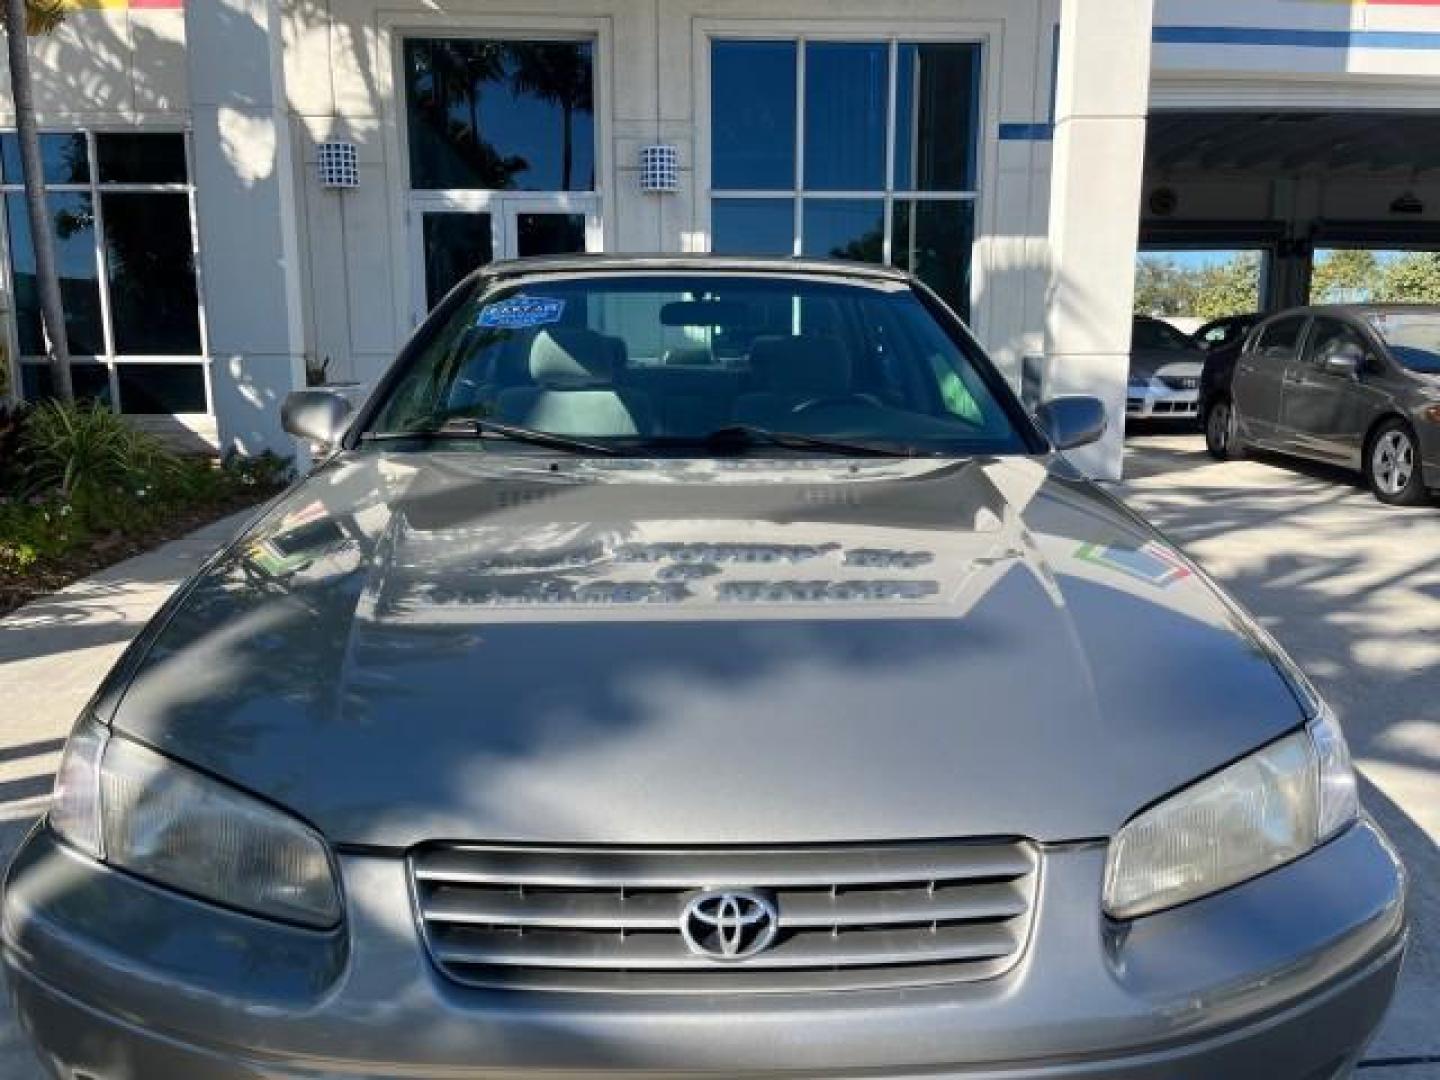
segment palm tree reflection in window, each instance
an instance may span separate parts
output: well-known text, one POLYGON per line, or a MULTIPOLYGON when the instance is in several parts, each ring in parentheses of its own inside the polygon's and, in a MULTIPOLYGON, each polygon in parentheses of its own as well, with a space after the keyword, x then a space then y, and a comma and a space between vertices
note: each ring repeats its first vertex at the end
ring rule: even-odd
POLYGON ((513 42, 486 40, 413 40, 406 43, 406 68, 412 186, 419 189, 593 190, 593 50, 590 42, 513 42))

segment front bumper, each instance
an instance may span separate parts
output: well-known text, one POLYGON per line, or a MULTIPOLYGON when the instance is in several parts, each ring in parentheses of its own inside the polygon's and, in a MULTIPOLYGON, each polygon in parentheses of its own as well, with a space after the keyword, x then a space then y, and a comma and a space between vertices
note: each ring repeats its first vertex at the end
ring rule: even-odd
POLYGON ((1159 384, 1142 387, 1133 384, 1128 386, 1126 413, 1128 417, 1139 419, 1196 419, 1199 415, 1199 387, 1177 390, 1159 384))
POLYGON ((41 831, 32 836, 12 867, 4 904, 4 953, 22 1020, 55 1076, 231 1079, 546 1076, 900 1076, 1138 1080, 1187 1076, 1328 1078, 1357 1057, 1391 999, 1404 941, 1404 872, 1375 827, 1363 823, 1302 860, 1227 892, 1123 926, 1108 925, 1097 914, 1104 846, 1074 845, 1047 849, 1032 939, 1022 963, 995 981, 899 991, 679 997, 470 990, 446 981, 427 961, 415 927, 403 858, 351 855, 340 860, 350 905, 347 929, 331 934, 286 929, 184 900, 87 861, 41 831))

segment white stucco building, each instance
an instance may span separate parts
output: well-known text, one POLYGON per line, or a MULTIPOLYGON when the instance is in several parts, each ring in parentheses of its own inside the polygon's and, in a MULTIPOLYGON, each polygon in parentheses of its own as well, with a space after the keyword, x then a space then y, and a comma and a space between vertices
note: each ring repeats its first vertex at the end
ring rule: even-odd
MULTIPOLYGON (((489 257, 574 250, 791 252, 888 260, 915 269, 966 314, 1007 374, 1030 393, 1094 392, 1107 399, 1118 422, 1087 461, 1098 473, 1117 473, 1137 244, 1262 251, 1269 304, 1302 302, 1316 243, 1440 248, 1440 4, 1392 0, 408 0, 80 0, 63 29, 31 46, 77 388, 155 423, 228 448, 290 447, 278 427, 278 400, 327 359, 329 380, 369 382, 383 369, 439 290, 489 257), (641 149, 673 146, 680 167, 673 191, 642 191, 641 149), (355 177, 322 175, 321 153, 354 149, 355 177)), ((10 393, 42 393, 46 377, 14 134, 0 137, 5 213, 0 301, 10 393)))

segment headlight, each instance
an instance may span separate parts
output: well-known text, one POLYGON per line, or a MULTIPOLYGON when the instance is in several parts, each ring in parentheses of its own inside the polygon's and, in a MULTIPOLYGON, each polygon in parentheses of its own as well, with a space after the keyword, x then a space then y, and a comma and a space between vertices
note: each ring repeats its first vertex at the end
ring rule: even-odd
POLYGON ((1281 739, 1141 813, 1121 828, 1109 846, 1104 884, 1104 908, 1112 918, 1127 919, 1159 911, 1230 887, 1303 855, 1348 826, 1358 815, 1356 783, 1342 731, 1327 708, 1305 730, 1281 739))
POLYGON ((71 737, 58 774, 49 822, 58 834, 93 857, 153 882, 251 913, 315 927, 331 927, 339 921, 342 907, 326 843, 313 830, 265 803, 181 765, 134 742, 114 736, 94 721, 85 721, 71 737))

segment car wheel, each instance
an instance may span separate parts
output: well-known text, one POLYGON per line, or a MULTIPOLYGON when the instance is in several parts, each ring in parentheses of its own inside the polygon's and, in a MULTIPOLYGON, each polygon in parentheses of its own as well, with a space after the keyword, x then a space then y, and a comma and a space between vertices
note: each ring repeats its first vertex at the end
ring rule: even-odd
POLYGON ((1419 459, 1418 444, 1411 428, 1403 420, 1391 419, 1378 428, 1369 444, 1365 460, 1366 477, 1372 491, 1379 500, 1387 504, 1411 506, 1420 504, 1426 496, 1419 459))
POLYGON ((1220 461, 1230 460, 1243 456, 1243 449, 1236 432, 1237 425, 1233 407, 1229 399, 1220 399, 1210 406, 1205 415, 1204 427, 1206 446, 1211 456, 1220 461))

